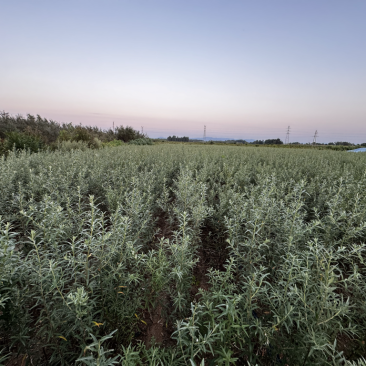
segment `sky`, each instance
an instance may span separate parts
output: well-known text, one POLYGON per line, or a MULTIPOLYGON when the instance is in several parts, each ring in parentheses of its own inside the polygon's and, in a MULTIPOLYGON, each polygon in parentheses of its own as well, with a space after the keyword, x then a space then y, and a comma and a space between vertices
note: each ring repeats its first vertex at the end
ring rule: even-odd
POLYGON ((0 0, 0 109, 11 114, 37 114, 55 121, 97 126, 104 129, 128 124, 152 137, 166 137, 170 135, 202 137, 205 125, 207 136, 246 139, 284 138, 290 125, 290 141, 311 142, 317 129, 319 142, 348 141, 357 143, 366 142, 366 0, 86 0, 40 1, 0 0))

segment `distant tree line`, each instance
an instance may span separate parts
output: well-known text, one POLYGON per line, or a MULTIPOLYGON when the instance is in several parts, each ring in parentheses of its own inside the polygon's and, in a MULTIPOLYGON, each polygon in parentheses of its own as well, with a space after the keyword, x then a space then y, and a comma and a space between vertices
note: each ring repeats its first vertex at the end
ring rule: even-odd
POLYGON ((225 143, 235 143, 233 144, 237 143, 241 143, 244 144, 248 143, 247 141, 242 139, 237 139, 239 140, 226 140, 225 143))
POLYGON ((84 146, 91 148, 97 148, 101 147, 103 143, 108 143, 115 140, 126 143, 138 139, 145 139, 148 137, 129 126, 119 126, 114 130, 111 128, 104 130, 97 127, 77 125, 70 123, 59 123, 55 121, 29 114, 25 117, 21 115, 12 116, 4 111, 0 112, 0 155, 14 148, 18 150, 24 149, 28 149, 33 152, 41 150, 47 147, 55 150, 59 144, 70 142, 76 147, 78 142, 84 146))
POLYGON ((348 142, 331 142, 329 143, 328 144, 328 145, 339 146, 352 146, 355 144, 348 142))
POLYGON ((272 145, 280 145, 284 143, 278 138, 276 139, 259 140, 252 142, 251 143, 251 144, 255 144, 272 145))
POLYGON ((183 136, 185 137, 180 137, 173 135, 174 136, 169 136, 167 139, 167 141, 172 141, 185 142, 189 142, 189 137, 183 136))

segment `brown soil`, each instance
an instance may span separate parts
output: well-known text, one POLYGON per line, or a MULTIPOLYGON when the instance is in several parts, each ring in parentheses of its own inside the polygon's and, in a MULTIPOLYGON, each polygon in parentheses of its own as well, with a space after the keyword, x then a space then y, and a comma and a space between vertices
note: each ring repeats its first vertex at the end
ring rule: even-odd
POLYGON ((27 359, 27 355, 20 355, 16 357, 12 357, 6 364, 6 366, 24 366, 26 363, 27 359))
POLYGON ((156 224, 158 231, 155 237, 158 241, 159 240, 162 238, 171 238, 172 234, 172 228, 169 224, 167 218, 167 214, 163 213, 161 213, 158 218, 156 224))
POLYGON ((149 319, 146 320, 147 324, 147 328, 145 337, 144 341, 147 348, 153 343, 152 341, 153 337, 156 344, 162 344, 164 340, 165 332, 166 334, 164 327, 164 320, 161 313, 162 312, 162 308, 163 307, 159 306, 151 312, 150 315, 149 319))
POLYGON ((197 300, 199 297, 199 289, 202 289, 204 291, 208 291, 210 287, 209 280, 207 274, 208 270, 210 267, 209 263, 209 259, 205 254, 204 250, 200 249, 198 253, 199 261, 194 269, 193 274, 195 281, 192 286, 191 291, 192 300, 196 298, 197 300))
MULTIPOLYGON (((159 304, 154 309, 150 308, 143 311, 141 318, 144 322, 139 322, 139 335, 134 339, 143 341, 147 348, 151 347, 154 343, 164 346, 169 346, 175 344, 175 341, 171 339, 171 335, 175 330, 172 324, 168 322, 165 315, 165 311, 171 308, 172 304, 169 304, 170 300, 168 295, 163 293, 160 297, 159 304)), ((214 245, 210 244, 207 230, 203 230, 201 234, 202 241, 199 247, 197 254, 199 260, 193 270, 194 280, 190 291, 191 295, 191 301, 198 300, 200 296, 199 290, 210 291, 210 286, 209 280, 207 273, 210 268, 224 270, 224 265, 227 254, 224 250, 219 253, 214 245)), ((163 238, 171 239, 174 229, 169 223, 166 214, 162 212, 157 219, 156 226, 159 229, 151 245, 153 248, 156 242, 163 238)))

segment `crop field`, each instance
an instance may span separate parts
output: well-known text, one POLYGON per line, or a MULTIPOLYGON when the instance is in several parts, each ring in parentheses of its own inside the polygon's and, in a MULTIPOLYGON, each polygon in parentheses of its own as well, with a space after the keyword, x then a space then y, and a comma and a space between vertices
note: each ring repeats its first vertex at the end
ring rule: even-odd
POLYGON ((151 146, 124 146, 94 150, 63 152, 11 153, 0 161, 0 365, 186 365, 365 365, 366 345, 366 154, 312 150, 162 144, 151 146))

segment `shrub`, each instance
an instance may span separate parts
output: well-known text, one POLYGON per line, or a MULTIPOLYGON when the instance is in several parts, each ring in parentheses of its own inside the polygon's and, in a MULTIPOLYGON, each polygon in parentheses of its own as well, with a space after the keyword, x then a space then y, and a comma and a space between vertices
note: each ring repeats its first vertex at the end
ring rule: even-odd
POLYGON ((28 114, 26 118, 20 115, 12 116, 7 113, 3 111, 0 114, 0 138, 5 138, 7 133, 16 132, 25 133, 29 135, 34 135, 42 138, 45 143, 51 143, 56 141, 61 128, 57 122, 43 118, 38 115, 36 117, 32 115, 28 114))
POLYGON ((5 151, 10 150, 14 148, 17 150, 22 150, 24 149, 29 150, 32 152, 37 152, 43 149, 45 145, 42 140, 38 137, 29 135, 24 133, 14 131, 6 133, 5 146, 5 151))
POLYGON ((58 137, 58 141, 62 142, 63 141, 71 141, 73 136, 72 135, 72 131, 71 133, 70 129, 65 129, 61 130, 58 137))
POLYGON ((92 136, 87 129, 81 126, 76 126, 73 131, 72 133, 71 140, 74 141, 81 141, 89 143, 91 142, 93 138, 92 136))
POLYGON ((128 143, 131 145, 153 145, 153 141, 151 139, 147 138, 140 138, 138 139, 132 140, 128 143))
POLYGON ((272 365, 317 366, 362 364, 361 356, 366 355, 366 194, 365 155, 318 149, 238 148, 234 146, 169 144, 140 148, 127 144, 118 149, 89 150, 86 142, 67 141, 58 143, 65 147, 75 144, 85 150, 71 153, 41 151, 37 154, 8 152, 7 159, 0 159, 0 341, 1 357, 12 351, 10 365, 18 356, 36 365, 172 365, 272 365))
POLYGON ((90 148, 97 149, 102 148, 103 144, 101 140, 88 131, 88 129, 82 126, 78 126, 74 128, 68 128, 70 129, 60 131, 59 141, 63 143, 66 142, 70 142, 70 144, 66 144, 64 148, 69 149, 79 148, 83 150, 84 149, 84 145, 90 148), (77 144, 80 143, 80 146, 77 144))
POLYGON ((89 143, 89 147, 94 149, 98 149, 103 147, 103 145, 102 141, 101 141, 96 137, 94 137, 89 143))
POLYGON ((0 156, 4 155, 6 152, 6 143, 5 139, 1 139, 0 137, 0 156))
POLYGON ((75 150, 79 150, 84 151, 88 149, 88 145, 86 142, 82 141, 63 141, 58 144, 58 149, 61 151, 65 152, 75 150))
POLYGON ((114 147, 121 146, 125 143, 123 141, 119 140, 114 140, 107 142, 103 143, 103 146, 106 147, 114 147))
POLYGON ((135 130, 131 127, 130 126, 122 127, 124 126, 120 126, 116 128, 116 130, 115 134, 117 139, 126 142, 128 142, 132 140, 141 139, 146 137, 146 136, 135 130))
MULTIPOLYGON (((36 117, 28 114, 26 118, 20 115, 12 116, 4 111, 0 113, 0 139, 7 138, 13 146, 15 144, 17 149, 23 149, 24 145, 32 151, 37 151, 47 145, 53 150, 57 149, 58 142, 69 141, 75 142, 82 141, 87 143, 88 147, 95 149, 102 147, 103 143, 107 143, 116 140, 123 142, 128 142, 132 140, 148 138, 147 136, 135 130, 131 126, 122 127, 124 126, 117 127, 115 131, 111 129, 103 130, 97 127, 79 125, 75 126, 70 123, 60 123, 42 118, 38 114, 36 117), (36 144, 39 145, 37 150, 36 144)), ((8 144, 5 144, 2 149, 0 145, 0 155, 4 149, 9 150, 8 144)), ((119 143, 114 143, 109 146, 119 146, 119 143)), ((151 144, 149 143, 137 143, 140 144, 151 144)))

